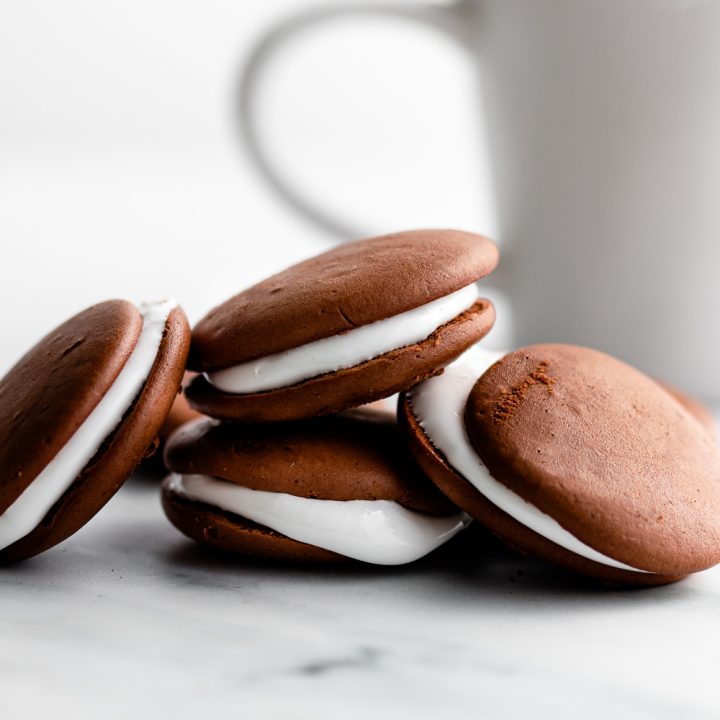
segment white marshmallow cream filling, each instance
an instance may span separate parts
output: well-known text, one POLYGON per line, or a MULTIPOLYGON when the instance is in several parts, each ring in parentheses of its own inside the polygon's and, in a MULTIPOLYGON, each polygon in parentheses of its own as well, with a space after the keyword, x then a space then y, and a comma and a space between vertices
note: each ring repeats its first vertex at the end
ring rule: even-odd
POLYGON ((448 463, 473 485, 485 498, 517 521, 553 543, 589 560, 608 566, 628 571, 647 572, 630 566, 602 554, 579 540, 566 530, 554 519, 523 499, 497 480, 493 478, 473 448, 465 429, 464 414, 467 399, 476 381, 486 370, 506 353, 488 351, 476 345, 446 368, 443 374, 424 381, 409 392, 408 398, 413 414, 434 447, 444 456, 448 463))
POLYGON ((208 381, 215 387, 224 392, 238 394, 261 392, 284 387, 327 373, 355 366, 383 354, 424 340, 440 327, 470 308, 479 298, 478 286, 472 284, 446 296, 404 313, 291 349, 207 374, 208 381))
POLYGON ((104 441, 116 428, 144 385, 153 367, 164 332, 167 319, 176 302, 169 300, 140 306, 143 319, 143 325, 136 345, 126 363, 107 392, 90 414, 53 459, 14 502, 0 516, 0 549, 4 549, 24 537, 37 527, 53 506, 71 486, 83 469, 93 457, 104 441))
POLYGON ((434 517, 409 510, 394 501, 382 500, 360 500, 340 501, 304 498, 283 493, 254 490, 209 476, 172 474, 166 481, 166 489, 182 497, 214 506, 260 524, 292 539, 368 563, 384 565, 397 565, 411 562, 424 556, 447 541, 469 524, 470 518, 462 512, 449 517, 434 517))

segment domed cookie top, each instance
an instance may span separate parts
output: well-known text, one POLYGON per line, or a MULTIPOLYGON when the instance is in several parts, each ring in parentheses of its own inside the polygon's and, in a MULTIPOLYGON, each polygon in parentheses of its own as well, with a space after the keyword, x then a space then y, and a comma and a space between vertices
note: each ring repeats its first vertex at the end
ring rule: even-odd
POLYGON ((610 582, 632 584, 661 584, 720 562, 720 455, 708 433, 689 413, 651 379, 614 358, 590 349, 559 345, 539 345, 502 356, 477 350, 467 354, 437 377, 408 393, 401 405, 403 421, 417 459, 451 499, 517 547, 610 582))
POLYGON ((96 305, 73 317, 46 336, 15 365, 0 382, 0 560, 18 560, 32 556, 60 542, 88 521, 120 486, 151 444, 178 390, 189 343, 189 328, 183 312, 172 302, 157 303, 139 308, 125 301, 115 300, 96 305))
POLYGON ((395 316, 462 289, 492 272, 499 260, 496 246, 485 237, 455 230, 419 230, 405 232, 344 244, 289 268, 236 295, 214 309, 193 328, 193 348, 191 361, 199 371, 214 371, 280 352, 395 316))
POLYGON ((191 537, 237 552, 277 558, 305 560, 331 560, 343 556, 387 565, 408 562, 422 556, 455 534, 465 523, 464 517, 427 479, 404 450, 392 415, 363 410, 295 423, 252 426, 219 423, 211 420, 194 421, 177 431, 166 446, 166 464, 175 474, 164 483, 163 495, 166 512, 176 526, 191 537))
POLYGON ((386 397, 433 374, 486 333, 494 322, 494 311, 489 301, 479 299, 474 282, 493 270, 497 262, 497 250, 491 240, 461 231, 425 231, 409 232, 350 243, 295 266, 247 290, 209 313, 193 330, 193 364, 207 375, 196 379, 187 391, 189 400, 197 410, 214 417, 254 422, 288 420, 332 412, 386 397))
POLYGON ((112 385, 136 345, 143 324, 141 314, 132 303, 122 300, 113 300, 90 307, 56 328, 24 355, 0 382, 0 467, 2 474, 0 485, 0 513, 8 508, 64 446, 112 385))

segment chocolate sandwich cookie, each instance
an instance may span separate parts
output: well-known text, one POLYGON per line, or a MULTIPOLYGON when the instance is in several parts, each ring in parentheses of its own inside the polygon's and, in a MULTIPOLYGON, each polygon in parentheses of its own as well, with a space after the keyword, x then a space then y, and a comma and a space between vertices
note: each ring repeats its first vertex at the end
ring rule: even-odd
POLYGON ((403 445, 392 415, 369 410, 356 411, 299 422, 255 426, 223 423, 209 419, 194 421, 177 430, 166 446, 165 461, 172 474, 163 483, 162 494, 164 510, 176 528, 197 541, 242 554, 285 561, 326 563, 353 559, 376 564, 392 565, 407 563, 424 556, 459 532, 470 521, 436 489, 418 468, 403 445))
POLYGON ((399 417, 416 460, 441 490, 456 504, 515 547, 613 584, 654 585, 667 583, 720 562, 720 451, 702 425, 653 380, 618 360, 594 350, 566 345, 535 345, 504 355, 473 348, 443 372, 400 397, 399 417))
POLYGON ((217 418, 248 422, 282 421, 331 413, 392 395, 434 374, 487 333, 494 322, 494 308, 488 300, 480 299, 475 282, 493 271, 499 258, 495 245, 484 237, 454 230, 419 230, 349 243, 294 266, 238 294, 209 313, 192 331, 191 368, 204 373, 193 381, 186 392, 190 402, 198 411, 217 418))
POLYGON ((189 347, 190 331, 184 312, 171 300, 138 307, 124 300, 112 300, 88 308, 56 328, 27 353, 0 382, 0 561, 16 561, 31 557, 68 538, 96 514, 125 481, 153 441, 172 404, 180 384, 189 347))

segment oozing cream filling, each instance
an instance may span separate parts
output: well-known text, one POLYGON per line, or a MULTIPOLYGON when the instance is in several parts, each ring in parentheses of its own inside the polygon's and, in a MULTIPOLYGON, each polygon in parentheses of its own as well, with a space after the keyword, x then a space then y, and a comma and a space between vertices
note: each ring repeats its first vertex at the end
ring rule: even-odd
POLYGON ((404 313, 291 349, 207 374, 208 381, 220 390, 228 393, 243 394, 266 391, 284 387, 327 373, 355 366, 390 351, 416 343, 425 339, 440 327, 471 307, 480 296, 477 287, 474 283, 451 294, 404 313))
POLYGON ((97 405, 54 458, 0 517, 0 549, 8 547, 28 534, 38 526, 53 506, 70 487, 109 435, 114 431, 144 385, 154 364, 165 329, 167 318, 177 303, 173 300, 139 306, 143 317, 143 325, 136 345, 127 361, 111 386, 97 405))
POLYGON ((382 500, 361 500, 339 501, 304 498, 283 493, 254 490, 212 477, 201 475, 173 475, 166 480, 168 490, 188 499, 209 504, 262 525, 295 540, 365 562, 383 565, 399 565, 419 559, 447 541, 469 524, 470 518, 463 513, 447 517, 433 517, 409 510, 392 501, 382 500))
POLYGON ((441 452, 449 464, 473 485, 485 498, 517 521, 555 544, 592 561, 623 570, 645 572, 604 555, 576 538, 551 517, 538 509, 492 477, 471 444, 465 428, 464 415, 467 399, 477 379, 495 362, 503 356, 505 352, 492 352, 476 346, 446 368, 443 374, 424 381, 407 394, 414 416, 435 448, 441 452))

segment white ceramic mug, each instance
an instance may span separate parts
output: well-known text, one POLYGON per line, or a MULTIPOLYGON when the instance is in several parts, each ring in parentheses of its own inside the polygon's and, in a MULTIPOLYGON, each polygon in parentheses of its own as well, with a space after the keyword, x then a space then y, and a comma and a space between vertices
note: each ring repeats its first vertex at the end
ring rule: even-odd
POLYGON ((359 13, 381 13, 423 22, 448 31, 468 50, 484 97, 503 255, 498 281, 512 300, 516 342, 569 341, 604 349, 690 391, 720 399, 720 121, 720 0, 466 0, 455 5, 342 5, 311 10, 283 22, 262 41, 247 67, 242 88, 243 127, 261 171, 289 201, 342 238, 362 234, 289 185, 267 161, 257 141, 253 99, 265 61, 290 34, 331 17, 359 13))

